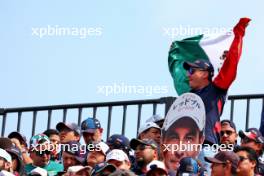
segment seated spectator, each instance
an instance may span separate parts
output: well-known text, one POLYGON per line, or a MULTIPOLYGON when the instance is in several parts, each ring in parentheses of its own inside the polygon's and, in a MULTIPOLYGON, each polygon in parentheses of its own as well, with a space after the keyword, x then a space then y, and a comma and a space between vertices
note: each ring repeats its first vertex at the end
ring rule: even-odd
POLYGON ((60 142, 62 143, 66 143, 72 141, 78 141, 80 140, 81 132, 80 134, 80 129, 77 124, 73 123, 66 124, 62 122, 61 122, 56 125, 56 129, 58 130, 60 138, 60 142))
POLYGON ((152 122, 148 122, 143 124, 142 125, 139 129, 138 132, 138 138, 141 139, 153 139, 159 146, 160 142, 161 130, 159 126, 156 123, 152 122))
POLYGON ((4 150, 5 149, 0 148, 0 172, 1 170, 0 176, 1 174, 6 175, 15 175, 11 173, 13 172, 12 170, 12 158, 10 154, 4 150))
POLYGON ((92 171, 91 172, 91 176, 107 176, 116 171, 116 170, 115 166, 112 165, 104 162, 102 163, 96 164, 92 171))
POLYGON ((157 124, 161 129, 162 127, 164 122, 164 118, 159 115, 154 115, 152 116, 146 120, 146 124, 148 122, 153 122, 157 124))
POLYGON ((238 135, 237 133, 235 124, 232 121, 228 120, 222 120, 221 123, 220 139, 220 143, 223 144, 225 144, 228 149, 228 147, 230 144, 234 146, 233 147, 237 145, 237 139, 238 135))
POLYGON ((118 149, 114 149, 110 151, 106 156, 106 162, 113 165, 118 169, 129 170, 131 166, 130 160, 129 159, 127 155, 124 151, 118 149))
POLYGON ((39 167, 46 170, 47 171, 49 175, 53 175, 58 173, 57 172, 63 171, 63 167, 62 165, 50 160, 50 154, 51 152, 49 151, 50 145, 50 141, 48 137, 46 135, 42 134, 38 134, 38 135, 33 136, 30 141, 30 145, 29 154, 33 161, 33 163, 25 165, 25 170, 27 174, 30 174, 31 171, 36 168, 39 167))
POLYGON ((51 144, 52 145, 54 146, 51 148, 55 149, 51 151, 51 160, 55 161, 59 161, 60 159, 60 154, 59 156, 60 151, 57 150, 59 146, 60 142, 59 132, 57 130, 53 129, 49 129, 45 131, 42 133, 49 137, 51 144))
POLYGON ((18 148, 22 155, 23 162, 26 164, 32 163, 32 159, 29 157, 28 153, 28 149, 26 137, 21 134, 18 132, 11 132, 8 136, 9 139, 11 139, 12 143, 18 148))
POLYGON ((105 162, 107 152, 109 151, 109 148, 107 144, 103 142, 98 142, 100 143, 94 143, 93 145, 94 147, 89 150, 86 160, 88 166, 95 167, 95 165, 100 163, 105 162))
POLYGON ((189 175, 198 175, 202 176, 204 174, 200 172, 200 168, 198 163, 197 160, 196 160, 191 157, 185 157, 181 159, 179 163, 179 169, 178 167, 176 176, 189 175))
POLYGON ((102 137, 103 129, 102 130, 101 125, 98 119, 92 118, 88 118, 82 122, 81 125, 81 130, 84 140, 87 145, 89 144, 101 142, 102 141, 102 137))
POLYGON ((67 171, 69 167, 79 165, 83 165, 85 160, 86 149, 81 146, 79 142, 75 141, 71 141, 71 142, 66 143, 62 145, 61 144, 62 154, 62 159, 63 163, 64 171, 67 171))
POLYGON ((130 143, 130 147, 135 151, 135 156, 136 164, 133 168, 132 171, 136 174, 140 175, 141 174, 146 174, 147 170, 146 166, 152 161, 154 160, 158 160, 158 152, 157 150, 158 146, 156 142, 154 140, 150 139, 145 139, 141 140, 137 139, 133 138, 130 143))
POLYGON ((264 139, 262 135, 258 129, 254 128, 250 128, 244 132, 241 130, 239 131, 239 135, 241 138, 241 146, 248 147, 252 148, 256 153, 258 158, 258 162, 257 169, 256 169, 258 174, 264 175, 264 164, 262 160, 261 159, 263 152, 264 139))
POLYGON ((237 170, 237 176, 255 176, 255 172, 258 161, 257 159, 257 155, 255 151, 252 148, 239 146, 237 147, 236 147, 234 151, 238 156, 239 158, 239 162, 237 170))
POLYGON ((167 176, 168 174, 168 173, 163 162, 156 160, 154 160, 148 164, 147 167, 147 171, 146 176, 167 176))
POLYGON ((212 163, 211 168, 212 168, 211 172, 211 176, 229 176, 236 175, 236 171, 238 167, 239 159, 239 158, 234 152, 230 151, 221 151, 215 155, 214 158, 209 157, 205 157, 205 160, 210 163, 212 163))
POLYGON ((171 106, 166 116, 162 131, 162 142, 164 161, 166 167, 169 173, 176 173, 179 163, 182 158, 187 157, 197 158, 200 152, 202 145, 204 141, 205 119, 206 118, 205 111, 204 103, 199 96, 192 93, 185 93, 178 97, 171 106), (185 150, 180 150, 183 144, 190 146, 185 150))
POLYGON ((14 175, 20 175, 22 176, 24 173, 24 163, 23 163, 19 149, 14 146, 12 146, 12 147, 5 150, 11 155, 12 159, 12 168, 14 175))

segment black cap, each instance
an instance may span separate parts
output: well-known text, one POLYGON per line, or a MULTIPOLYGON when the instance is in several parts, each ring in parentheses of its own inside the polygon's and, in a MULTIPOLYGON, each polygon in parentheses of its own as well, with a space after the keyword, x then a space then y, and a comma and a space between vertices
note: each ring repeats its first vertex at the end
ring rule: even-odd
POLYGON ((226 119, 221 121, 221 125, 225 124, 223 123, 228 123, 230 127, 234 129, 236 132, 236 127, 233 121, 226 119))
POLYGON ((258 143, 264 144, 264 138, 258 129, 254 128, 248 128, 250 129, 246 130, 246 132, 244 132, 241 130, 239 131, 239 135, 242 139, 246 137, 253 140, 258 143))
POLYGON ((214 72, 214 68, 212 64, 211 64, 209 60, 199 59, 198 59, 193 62, 185 62, 184 61, 183 66, 185 70, 189 70, 191 68, 196 68, 208 71, 210 72, 210 76, 213 77, 214 72))

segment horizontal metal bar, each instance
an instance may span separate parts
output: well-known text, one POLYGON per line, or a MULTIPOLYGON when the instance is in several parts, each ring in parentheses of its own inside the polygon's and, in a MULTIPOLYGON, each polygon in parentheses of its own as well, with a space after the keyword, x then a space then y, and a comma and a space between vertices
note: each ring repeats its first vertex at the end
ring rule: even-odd
POLYGON ((241 99, 239 100, 244 99, 255 99, 264 98, 264 94, 248 94, 246 95, 232 95, 228 96, 228 100, 238 100, 241 99))

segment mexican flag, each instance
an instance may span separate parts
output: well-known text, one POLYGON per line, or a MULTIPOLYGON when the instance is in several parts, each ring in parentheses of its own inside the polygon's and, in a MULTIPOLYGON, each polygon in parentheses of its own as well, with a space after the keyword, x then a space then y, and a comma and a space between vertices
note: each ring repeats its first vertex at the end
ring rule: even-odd
MULTIPOLYGON (((232 45, 233 50, 239 50, 234 54, 231 55, 238 55, 238 57, 234 56, 234 57, 239 59, 242 50, 240 50, 242 47, 242 40, 237 42, 233 42, 234 40, 234 36, 240 37, 242 38, 244 36, 245 28, 250 20, 251 19, 245 18, 241 18, 239 22, 235 27, 233 31, 211 35, 199 35, 173 42, 170 49, 169 54, 168 60, 169 70, 174 81, 174 85, 176 90, 179 95, 190 91, 189 83, 186 71, 183 67, 183 62, 187 61, 189 62, 193 62, 198 59, 204 59, 210 61, 214 67, 215 72, 213 77, 216 77, 221 69, 222 66, 229 52, 231 45, 232 45), (236 34, 235 36, 234 31, 236 34)), ((232 66, 236 67, 237 65, 232 66)))

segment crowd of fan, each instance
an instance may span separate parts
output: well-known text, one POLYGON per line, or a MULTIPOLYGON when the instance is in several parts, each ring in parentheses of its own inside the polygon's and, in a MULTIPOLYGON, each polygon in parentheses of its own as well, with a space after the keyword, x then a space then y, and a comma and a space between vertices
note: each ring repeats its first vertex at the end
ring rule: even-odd
MULTIPOLYGON (((166 166, 163 155, 162 146, 162 127, 164 119, 157 115, 154 115, 145 122, 140 128, 138 132, 138 137, 130 140, 122 134, 115 134, 111 136, 104 142, 102 138, 103 132, 99 121, 95 118, 88 118, 82 122, 80 127, 74 123, 65 123, 61 122, 56 125, 56 129, 49 129, 40 134, 33 136, 30 140, 29 147, 25 137, 17 132, 10 133, 7 138, 1 138, 0 143, 0 163, 1 175, 81 175, 90 175, 94 176, 101 175, 108 175, 112 176, 125 175, 136 175, 159 176, 172 175, 166 166), (86 145, 79 144, 82 136, 86 145), (57 147, 63 145, 68 147, 62 148, 57 147)), ((257 174, 261 175, 262 163, 261 159, 264 140, 258 129, 254 128, 250 128, 246 132, 242 131, 237 132, 235 124, 229 120, 221 120, 221 144, 227 145, 232 144, 235 146, 233 151, 220 151, 213 157, 205 157, 205 161, 199 161, 197 158, 189 157, 183 154, 179 157, 179 161, 177 169, 177 175, 189 174, 204 175, 251 175, 257 174), (207 172, 203 162, 207 162, 211 164, 211 173, 207 172), (241 145, 237 144, 238 135, 241 139, 241 145)))

